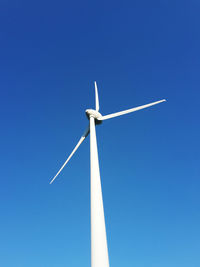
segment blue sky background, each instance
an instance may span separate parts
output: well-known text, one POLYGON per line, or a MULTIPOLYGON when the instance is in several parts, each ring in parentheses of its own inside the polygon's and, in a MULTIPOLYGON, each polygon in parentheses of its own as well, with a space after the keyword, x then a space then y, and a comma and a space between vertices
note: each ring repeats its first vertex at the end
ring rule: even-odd
POLYGON ((121 267, 200 267, 200 151, 200 126, 199 122, 200 84, 200 2, 196 0, 186 1, 171 0, 102 1, 7 1, 3 0, 0 4, 0 164, 1 168, 0 205, 0 267, 83 267, 90 266, 89 159, 89 138, 80 148, 54 184, 49 185, 49 181, 53 177, 77 142, 88 123, 84 113, 86 108, 94 108, 94 90, 93 81, 97 80, 99 90, 100 106, 103 115, 166 98, 168 102, 136 113, 104 122, 97 130, 98 143, 110 259, 110 266, 121 267))

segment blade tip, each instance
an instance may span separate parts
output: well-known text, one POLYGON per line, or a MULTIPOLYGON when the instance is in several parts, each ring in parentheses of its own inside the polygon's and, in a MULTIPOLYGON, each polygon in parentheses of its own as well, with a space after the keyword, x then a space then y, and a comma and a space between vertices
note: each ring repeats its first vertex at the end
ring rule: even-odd
POLYGON ((51 184, 54 182, 54 181, 56 177, 55 177, 48 183, 51 184))

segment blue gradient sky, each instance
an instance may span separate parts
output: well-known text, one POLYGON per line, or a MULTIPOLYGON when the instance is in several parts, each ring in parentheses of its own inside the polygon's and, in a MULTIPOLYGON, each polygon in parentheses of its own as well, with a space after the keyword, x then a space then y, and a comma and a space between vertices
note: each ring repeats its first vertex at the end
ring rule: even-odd
POLYGON ((168 102, 130 115, 106 121, 97 129, 97 133, 110 258, 110 266, 121 267, 200 267, 200 154, 199 150, 200 144, 199 104, 200 100, 200 4, 198 0, 184 1, 154 1, 59 1, 3 1, 0 4, 0 150, 1 171, 0 202, 0 267, 90 267, 89 163, 89 138, 80 148, 54 184, 50 186, 49 182, 74 147, 88 123, 84 113, 85 109, 94 107, 94 92, 93 81, 97 80, 99 90, 100 106, 103 115, 166 98, 168 102))

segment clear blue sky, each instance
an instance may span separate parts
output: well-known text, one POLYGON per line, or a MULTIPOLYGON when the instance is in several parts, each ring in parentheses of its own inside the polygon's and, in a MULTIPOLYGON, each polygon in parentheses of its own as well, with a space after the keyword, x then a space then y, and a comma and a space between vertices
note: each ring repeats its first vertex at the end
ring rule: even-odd
POLYGON ((98 143, 110 259, 110 267, 200 267, 200 261, 200 126, 199 122, 200 110, 200 4, 198 0, 128 1, 45 1, 4 1, 0 3, 0 162, 1 169, 0 203, 0 267, 90 267, 89 159, 89 138, 80 148, 54 184, 49 185, 49 181, 55 174, 77 142, 88 123, 85 113, 85 109, 94 107, 94 90, 93 81, 97 80, 99 90, 100 106, 103 115, 166 98, 167 102, 151 108, 105 122, 97 130, 98 143))

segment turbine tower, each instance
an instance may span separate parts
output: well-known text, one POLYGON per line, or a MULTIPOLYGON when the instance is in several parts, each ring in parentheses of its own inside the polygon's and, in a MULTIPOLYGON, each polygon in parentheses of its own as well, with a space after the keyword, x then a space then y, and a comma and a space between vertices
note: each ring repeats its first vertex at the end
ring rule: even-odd
POLYGON ((107 243, 106 231, 104 213, 101 183, 99 165, 97 145, 96 135, 96 131, 95 126, 102 123, 103 120, 105 120, 123 115, 143 109, 160 103, 166 101, 165 99, 148 104, 126 110, 119 112, 103 116, 99 112, 99 104, 98 91, 96 82, 94 82, 95 88, 95 109, 86 109, 86 115, 89 120, 89 125, 85 132, 81 137, 74 149, 60 169, 51 181, 50 184, 55 180, 58 175, 62 170, 76 151, 78 148, 88 135, 90 132, 90 177, 91 175, 90 184, 90 190, 91 212, 91 267, 109 267, 109 261, 107 243))

